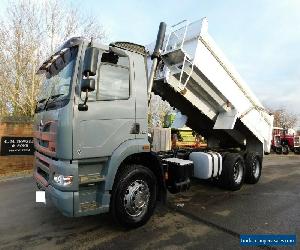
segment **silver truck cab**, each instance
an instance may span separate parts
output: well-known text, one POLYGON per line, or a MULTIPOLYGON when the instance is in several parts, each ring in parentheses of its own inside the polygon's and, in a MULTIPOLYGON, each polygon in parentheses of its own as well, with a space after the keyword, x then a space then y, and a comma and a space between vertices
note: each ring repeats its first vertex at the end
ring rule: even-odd
POLYGON ((147 118, 147 82, 146 53, 143 46, 127 43, 117 43, 107 46, 95 43, 79 38, 73 38, 68 41, 40 67, 39 72, 47 75, 42 87, 41 95, 37 103, 34 130, 35 158, 35 167, 34 176, 39 188, 44 190, 59 210, 66 216, 80 216, 108 212, 110 205, 111 193, 118 167, 130 157, 137 157, 141 154, 146 154, 150 158, 154 159, 151 155, 148 139, 147 118), (85 92, 80 91, 82 82, 94 83, 94 90, 88 93, 88 100, 85 105, 85 92), (93 68, 93 72, 87 75, 84 68, 86 64, 93 68), (89 49, 93 50, 91 59, 88 54, 89 49), (89 57, 89 62, 85 62, 85 57, 89 57))

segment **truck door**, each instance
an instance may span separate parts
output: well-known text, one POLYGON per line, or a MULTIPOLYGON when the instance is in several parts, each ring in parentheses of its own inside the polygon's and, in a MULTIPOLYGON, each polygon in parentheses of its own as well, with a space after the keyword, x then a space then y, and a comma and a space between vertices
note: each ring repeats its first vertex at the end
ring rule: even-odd
MULTIPOLYGON (((74 115, 75 121, 73 134, 74 142, 73 154, 74 158, 88 158, 110 156, 115 149, 122 143, 128 140, 135 138, 134 130, 135 120, 135 98, 133 88, 133 78, 132 80, 133 70, 132 63, 130 59, 130 52, 120 51, 120 54, 109 52, 104 52, 99 55, 97 72, 95 77, 96 83, 96 87, 95 91, 89 93, 88 111, 78 111, 78 105, 75 105, 74 115)), ((82 93, 80 103, 84 98, 84 93, 82 93)))

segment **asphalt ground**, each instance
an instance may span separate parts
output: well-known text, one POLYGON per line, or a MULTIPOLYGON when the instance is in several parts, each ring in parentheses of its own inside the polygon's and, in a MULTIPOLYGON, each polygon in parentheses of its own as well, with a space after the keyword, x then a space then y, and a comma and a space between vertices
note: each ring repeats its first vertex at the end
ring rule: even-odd
MULTIPOLYGON (((0 249, 7 249, 194 249, 240 249, 239 234, 296 234, 298 242, 300 237, 300 156, 281 156, 271 155, 265 157, 262 177, 259 183, 255 185, 244 185, 240 191, 232 192, 226 191, 207 182, 194 180, 191 190, 185 193, 169 196, 167 205, 159 205, 150 221, 145 226, 131 230, 126 230, 115 224, 108 214, 76 218, 68 218, 61 215, 51 203, 47 201, 47 205, 35 203, 35 183, 31 177, 0 180, 0 249)), ((299 244, 291 249, 300 249, 300 242, 299 244)), ((274 247, 260 247, 270 249, 277 249, 274 247)))

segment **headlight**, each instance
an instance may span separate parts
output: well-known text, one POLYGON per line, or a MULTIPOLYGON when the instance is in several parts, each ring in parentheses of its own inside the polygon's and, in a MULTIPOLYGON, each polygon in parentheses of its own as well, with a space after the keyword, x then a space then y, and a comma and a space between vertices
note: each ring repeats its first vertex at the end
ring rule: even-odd
POLYGON ((54 175, 53 179, 56 184, 63 186, 71 185, 72 184, 73 176, 66 176, 58 174, 54 174, 54 175))

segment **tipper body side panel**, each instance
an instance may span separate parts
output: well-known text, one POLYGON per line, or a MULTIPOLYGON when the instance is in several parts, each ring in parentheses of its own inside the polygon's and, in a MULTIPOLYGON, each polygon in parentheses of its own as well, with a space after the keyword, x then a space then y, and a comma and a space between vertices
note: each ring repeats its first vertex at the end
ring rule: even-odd
MULTIPOLYGON (((164 40, 164 48, 162 54, 162 65, 159 67, 153 87, 153 92, 159 95, 188 117, 187 125, 208 138, 215 138, 209 141, 218 141, 218 146, 225 147, 245 146, 260 153, 269 152, 272 133, 273 116, 269 115, 262 105, 221 51, 208 33, 208 26, 207 19, 205 18, 190 24, 182 22, 181 27, 175 27, 164 40), (261 148, 256 148, 259 143, 261 148)), ((150 51, 152 46, 148 46, 150 51)))

